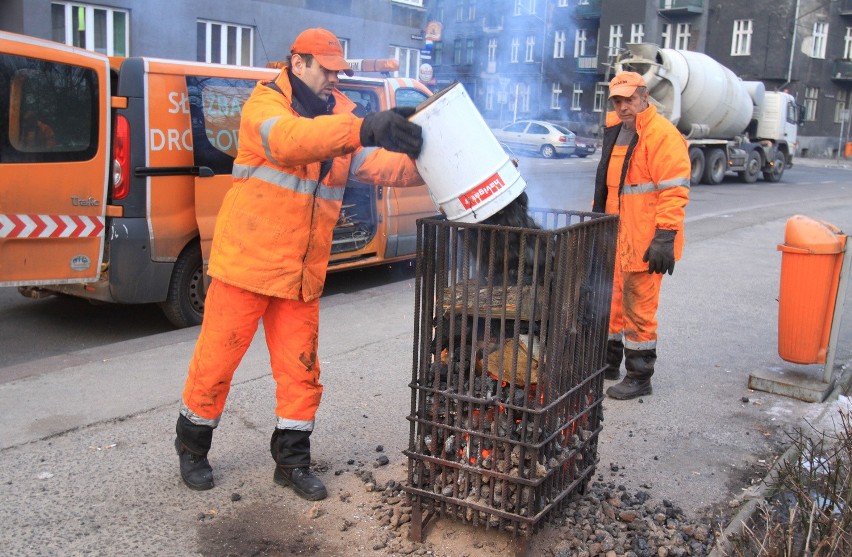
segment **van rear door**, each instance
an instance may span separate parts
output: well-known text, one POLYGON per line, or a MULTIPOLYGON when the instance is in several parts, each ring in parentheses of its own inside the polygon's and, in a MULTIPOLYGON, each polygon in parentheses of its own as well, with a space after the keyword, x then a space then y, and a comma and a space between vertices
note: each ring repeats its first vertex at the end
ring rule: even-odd
POLYGON ((110 124, 109 62, 106 56, 38 39, 0 32, 0 286, 11 286, 93 282, 99 277, 103 257, 107 183, 109 174, 110 124))

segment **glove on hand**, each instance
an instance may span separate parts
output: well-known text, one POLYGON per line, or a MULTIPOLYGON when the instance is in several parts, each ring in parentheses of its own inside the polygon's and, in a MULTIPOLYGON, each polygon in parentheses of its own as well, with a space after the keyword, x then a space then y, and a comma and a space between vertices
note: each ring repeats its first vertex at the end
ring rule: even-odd
POLYGON ((657 273, 662 274, 666 272, 671 275, 673 272, 675 264, 674 247, 674 242, 677 232, 676 230, 656 229, 654 237, 649 247, 646 251, 642 260, 649 263, 648 274, 657 273))
POLYGON ((360 135, 361 145, 366 146, 379 146, 391 151, 403 153, 413 158, 418 158, 422 147, 422 128, 418 125, 410 122, 406 119, 416 111, 413 107, 400 107, 389 110, 370 113, 363 120, 360 135))

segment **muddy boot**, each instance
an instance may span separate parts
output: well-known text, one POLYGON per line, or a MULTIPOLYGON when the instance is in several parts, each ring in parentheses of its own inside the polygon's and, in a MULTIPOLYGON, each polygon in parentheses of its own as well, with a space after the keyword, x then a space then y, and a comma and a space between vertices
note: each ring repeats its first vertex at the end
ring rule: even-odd
POLYGON ((314 501, 325 499, 327 495, 327 491, 322 481, 310 471, 310 431, 284 430, 276 428, 272 436, 270 445, 271 453, 277 464, 275 470, 273 479, 276 484, 287 487, 292 487, 296 494, 307 500, 314 501))
POLYGON ((620 368, 623 357, 624 349, 623 342, 619 339, 607 340, 606 367, 604 373, 604 379, 609 380, 618 380, 620 377, 620 368))
POLYGON ((656 350, 635 350, 625 349, 625 357, 626 377, 619 383, 608 388, 606 394, 613 399, 626 400, 652 394, 651 379, 654 372, 654 366, 656 359, 656 350))
POLYGON ((175 447, 179 458, 181 478, 188 487, 194 490, 208 490, 214 487, 212 468, 209 463, 207 457, 212 441, 213 428, 209 426, 197 425, 181 414, 177 420, 176 430, 177 436, 175 440, 175 447))

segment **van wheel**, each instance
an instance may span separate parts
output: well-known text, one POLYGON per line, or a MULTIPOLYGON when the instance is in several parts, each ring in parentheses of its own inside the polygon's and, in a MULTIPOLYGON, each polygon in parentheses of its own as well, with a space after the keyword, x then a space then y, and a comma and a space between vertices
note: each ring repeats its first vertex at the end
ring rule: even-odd
POLYGON ((168 320, 177 328, 184 328, 201 324, 204 310, 205 293, 203 285, 203 265, 200 244, 196 241, 192 241, 180 254, 174 266, 166 301, 159 303, 160 307, 168 320))
POLYGON ((549 159, 554 157, 556 153, 554 147, 548 144, 546 144, 541 147, 540 152, 543 157, 549 159))
POLYGON ((764 180, 768 182, 775 183, 780 181, 785 169, 785 160, 783 154, 779 152, 775 156, 775 160, 771 170, 764 170, 763 173, 764 180))
POLYGON ((745 183, 752 183, 756 182, 759 175, 760 175, 763 164, 761 155, 757 151, 753 150, 748 152, 744 169, 738 173, 741 181, 745 183))
POLYGON ((719 184, 723 181, 726 170, 726 155, 720 148, 711 148, 705 155, 705 166, 703 180, 706 184, 715 185, 719 184))
POLYGON ((697 147, 691 147, 689 151, 690 164, 691 168, 690 185, 696 185, 700 183, 705 170, 705 158, 703 150, 697 147))

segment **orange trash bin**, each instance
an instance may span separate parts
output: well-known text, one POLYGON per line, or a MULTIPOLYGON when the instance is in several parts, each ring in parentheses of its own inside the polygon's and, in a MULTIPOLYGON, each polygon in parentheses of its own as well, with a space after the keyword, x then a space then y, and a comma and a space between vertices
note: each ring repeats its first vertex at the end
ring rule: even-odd
POLYGON ((829 223, 796 214, 786 222, 784 243, 776 247, 782 254, 778 326, 778 351, 781 358, 790 362, 804 364, 825 363, 846 242, 846 237, 839 228, 829 223))

